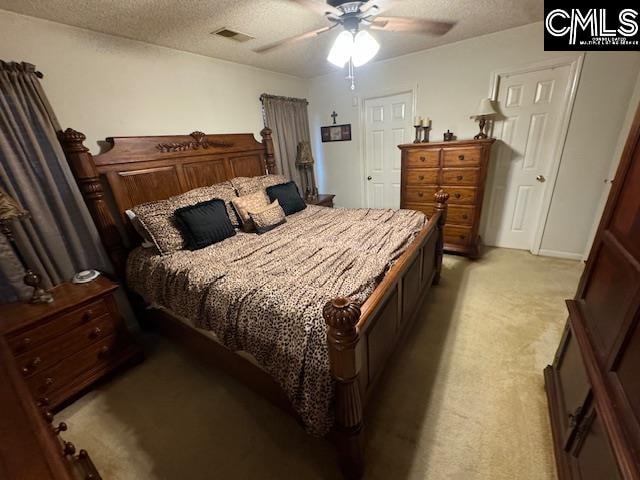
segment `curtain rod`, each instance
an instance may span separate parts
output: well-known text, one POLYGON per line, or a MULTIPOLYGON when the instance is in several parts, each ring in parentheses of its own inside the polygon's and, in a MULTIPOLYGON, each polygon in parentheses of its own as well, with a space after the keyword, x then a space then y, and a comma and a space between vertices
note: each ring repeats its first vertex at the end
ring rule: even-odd
POLYGON ((290 97, 273 95, 264 93, 259 97, 261 102, 264 103, 265 98, 266 99, 276 99, 303 103, 307 105, 309 103, 307 99, 301 98, 290 97))
POLYGON ((0 70, 17 71, 21 71, 29 73, 34 73, 37 78, 41 79, 45 76, 39 71, 37 71, 35 65, 31 64, 27 62, 7 62, 0 59, 0 70))

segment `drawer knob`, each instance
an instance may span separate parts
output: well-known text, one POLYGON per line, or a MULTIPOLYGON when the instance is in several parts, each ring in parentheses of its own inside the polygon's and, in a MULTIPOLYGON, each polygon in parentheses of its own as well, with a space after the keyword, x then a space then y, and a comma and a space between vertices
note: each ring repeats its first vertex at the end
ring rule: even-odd
POLYGON ((420 157, 420 161, 424 162, 426 159, 426 157, 422 156, 420 157))
POLYGON ((37 366, 41 364, 41 362, 42 362, 40 357, 36 357, 30 361, 27 365, 22 368, 22 374, 27 375, 37 368, 37 366))
POLYGON ((103 357, 107 356, 110 352, 110 347, 106 346, 102 346, 99 351, 98 354, 99 357, 103 357))
POLYGON ((424 176, 423 175, 419 175, 418 179, 420 180, 424 180, 424 176))
POLYGON ((93 310, 89 309, 90 310, 85 311, 82 317, 85 320, 90 320, 93 316, 93 310))
POLYGON ((43 417, 47 423, 52 423, 54 418, 53 414, 49 411, 47 410, 42 412, 43 417))
POLYGON ((39 407, 41 407, 48 406, 50 402, 48 397, 41 397, 36 401, 36 405, 39 407))
POLYGON ((64 445, 63 452, 65 456, 71 455, 75 454, 76 450, 76 449, 73 443, 64 441, 64 445))
POLYGON ((463 178, 463 176, 461 175, 459 175, 456 177, 458 181, 461 181, 463 178))
POLYGON ((91 332, 89 336, 92 339, 94 339, 98 337, 102 334, 102 329, 101 331, 100 327, 95 327, 91 332))
POLYGON ((458 160, 463 161, 465 157, 463 156, 465 155, 458 155, 458 160))
POLYGON ((459 237, 462 241, 463 240, 466 238, 465 235, 460 234, 459 237))
POLYGON ((23 351, 29 348, 29 347, 32 342, 32 340, 28 337, 26 337, 22 339, 18 347, 19 352, 20 351, 23 351))
POLYGON ((466 220, 467 218, 468 220, 468 216, 467 214, 463 214, 462 217, 462 218, 466 220))
POLYGON ((61 431, 62 432, 67 431, 68 428, 65 422, 60 422, 57 427, 54 428, 54 433, 57 435, 59 435, 61 431))
POLYGON ((424 193, 422 192, 418 192, 418 196, 421 197, 425 196, 424 195, 424 193))
POLYGON ((455 198, 459 199, 461 196, 461 194, 459 193, 455 193, 454 196, 455 198))
POLYGON ((47 377, 44 382, 46 387, 48 387, 54 384, 55 383, 55 379, 51 377, 47 377))

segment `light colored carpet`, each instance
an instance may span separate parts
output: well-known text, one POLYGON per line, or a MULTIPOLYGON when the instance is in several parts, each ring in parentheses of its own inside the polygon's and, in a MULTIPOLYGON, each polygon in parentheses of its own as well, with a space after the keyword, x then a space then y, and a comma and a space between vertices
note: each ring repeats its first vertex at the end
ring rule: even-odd
MULTIPOLYGON (((552 360, 566 315, 563 299, 574 295, 582 263, 533 256, 526 252, 489 248, 481 260, 471 262, 463 258, 446 256, 442 285, 433 289, 404 348, 393 360, 367 415, 366 451, 367 479, 493 480, 551 479, 556 478, 542 374, 543 367, 552 360)), ((165 340, 149 335, 146 339, 149 349, 147 361, 91 392, 56 416, 69 424, 68 439, 88 450, 106 480, 198 479, 340 479, 331 444, 309 436, 289 417, 221 372, 198 364, 189 354, 165 340)))

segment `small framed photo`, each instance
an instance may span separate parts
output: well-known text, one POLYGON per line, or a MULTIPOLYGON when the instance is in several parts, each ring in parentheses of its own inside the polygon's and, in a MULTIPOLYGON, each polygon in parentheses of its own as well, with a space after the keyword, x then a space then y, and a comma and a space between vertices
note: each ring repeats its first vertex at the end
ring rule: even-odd
POLYGON ((346 124, 342 125, 336 125, 321 127, 321 132, 322 142, 350 141, 351 141, 351 124, 346 124))

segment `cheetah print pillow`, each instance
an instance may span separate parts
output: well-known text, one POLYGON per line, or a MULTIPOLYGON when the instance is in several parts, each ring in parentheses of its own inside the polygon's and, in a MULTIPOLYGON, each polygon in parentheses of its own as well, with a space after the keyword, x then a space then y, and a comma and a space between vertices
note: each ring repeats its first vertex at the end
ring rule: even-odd
POLYGON ((131 208, 135 215, 148 234, 160 254, 166 255, 184 248, 184 239, 176 221, 174 213, 176 209, 216 198, 224 200, 228 215, 234 228, 240 225, 239 220, 231 204, 232 200, 236 198, 235 191, 229 181, 210 186, 197 188, 161 201, 145 203, 131 208))
POLYGON ((270 231, 286 222, 286 216, 277 199, 269 205, 255 212, 249 210, 249 214, 255 226, 256 231, 260 234, 270 231))
POLYGON ((269 205, 270 201, 268 197, 263 189, 260 189, 251 194, 238 197, 232 200, 232 203, 241 222, 243 230, 247 232, 254 230, 254 223, 248 211, 258 211, 269 205))
POLYGON ((243 196, 248 195, 262 189, 266 189, 267 187, 283 183, 287 183, 289 180, 282 175, 269 174, 267 175, 256 177, 236 177, 230 181, 233 186, 236 190, 239 196, 243 196))

